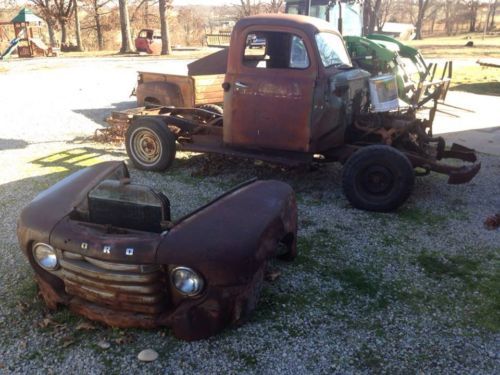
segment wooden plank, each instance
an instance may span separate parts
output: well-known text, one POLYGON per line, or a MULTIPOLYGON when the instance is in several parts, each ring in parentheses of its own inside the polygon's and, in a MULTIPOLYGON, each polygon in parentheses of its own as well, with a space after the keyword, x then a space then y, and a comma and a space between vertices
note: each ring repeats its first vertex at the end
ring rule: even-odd
POLYGON ((201 101, 215 103, 219 103, 223 102, 223 91, 219 92, 221 93, 198 94, 195 97, 195 102, 197 103, 201 101))

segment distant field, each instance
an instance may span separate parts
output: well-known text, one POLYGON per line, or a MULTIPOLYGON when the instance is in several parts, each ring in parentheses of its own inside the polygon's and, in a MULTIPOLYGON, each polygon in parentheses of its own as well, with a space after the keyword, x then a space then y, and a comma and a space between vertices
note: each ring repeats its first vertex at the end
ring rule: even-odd
POLYGON ((472 58, 491 57, 500 58, 500 35, 486 35, 483 40, 483 33, 471 33, 448 37, 432 37, 421 40, 416 40, 404 42, 421 50, 424 56, 428 58, 472 58), (473 42, 473 47, 466 47, 465 44, 469 41, 473 42))

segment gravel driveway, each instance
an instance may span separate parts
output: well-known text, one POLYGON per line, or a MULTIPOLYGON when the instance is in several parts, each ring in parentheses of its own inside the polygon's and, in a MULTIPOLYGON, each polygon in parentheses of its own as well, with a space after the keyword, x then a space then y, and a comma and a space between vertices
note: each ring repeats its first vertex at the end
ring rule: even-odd
MULTIPOLYGON (((135 70, 163 70, 183 72, 186 61, 145 58, 110 58, 106 59, 42 59, 2 63, 9 71, 0 74, 0 203, 2 236, 0 240, 0 374, 21 373, 166 373, 325 373, 500 373, 500 230, 487 230, 483 224, 487 216, 500 212, 500 157, 481 153, 482 171, 470 184, 457 186, 447 185, 445 177, 435 174, 417 179, 414 194, 403 208, 392 214, 368 213, 351 208, 342 193, 340 185, 341 168, 337 165, 323 165, 311 171, 289 170, 248 161, 183 154, 167 174, 131 171, 136 182, 147 183, 162 191, 171 199, 174 218, 187 213, 237 183, 254 176, 285 180, 296 189, 299 205, 299 257, 291 264, 277 262, 271 266, 282 273, 277 280, 266 284, 258 308, 250 322, 237 329, 230 329, 208 340, 190 343, 175 340, 168 329, 152 331, 110 329, 84 320, 63 309, 56 312, 47 311, 38 296, 31 269, 18 247, 15 231, 18 213, 36 194, 74 170, 104 160, 127 159, 122 145, 104 145, 88 140, 111 110, 132 107, 135 103, 128 95, 135 84, 135 70), (159 359, 146 365, 137 360, 137 354, 147 347, 159 352, 159 359)), ((481 103, 482 97, 470 94, 471 99, 481 103)))

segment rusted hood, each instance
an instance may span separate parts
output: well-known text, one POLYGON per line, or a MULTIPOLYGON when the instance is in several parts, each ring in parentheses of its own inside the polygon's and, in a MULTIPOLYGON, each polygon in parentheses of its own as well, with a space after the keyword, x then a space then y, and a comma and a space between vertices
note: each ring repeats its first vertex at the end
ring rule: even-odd
POLYGON ((98 184, 102 180, 108 178, 117 179, 128 177, 128 170, 123 162, 105 162, 97 165, 80 170, 63 179, 48 189, 42 192, 27 206, 23 210, 18 221, 18 238, 23 248, 27 246, 26 242, 28 238, 34 238, 47 241, 50 234, 56 224, 69 213, 86 198, 88 191, 98 184))

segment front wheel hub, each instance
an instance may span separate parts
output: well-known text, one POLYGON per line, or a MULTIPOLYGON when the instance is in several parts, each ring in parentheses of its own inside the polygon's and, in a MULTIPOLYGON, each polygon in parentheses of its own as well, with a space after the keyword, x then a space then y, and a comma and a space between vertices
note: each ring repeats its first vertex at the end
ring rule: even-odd
POLYGON ((381 166, 369 166, 363 173, 361 177, 361 183, 363 188, 370 193, 379 195, 385 193, 390 190, 393 185, 394 181, 394 176, 388 168, 381 166))

